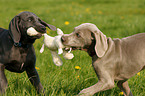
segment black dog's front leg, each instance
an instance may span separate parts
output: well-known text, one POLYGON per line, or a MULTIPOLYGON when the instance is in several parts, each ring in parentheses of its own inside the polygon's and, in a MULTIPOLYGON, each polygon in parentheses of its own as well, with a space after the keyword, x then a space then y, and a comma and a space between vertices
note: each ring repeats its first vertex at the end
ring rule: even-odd
POLYGON ((0 92, 1 94, 5 92, 6 89, 8 84, 7 81, 4 71, 5 67, 3 63, 2 65, 0 62, 0 92))
POLYGON ((35 67, 31 68, 27 68, 26 71, 31 83, 32 83, 33 86, 34 84, 35 89, 36 89, 38 94, 43 93, 41 94, 45 94, 44 91, 42 84, 40 82, 39 76, 35 68, 35 67))

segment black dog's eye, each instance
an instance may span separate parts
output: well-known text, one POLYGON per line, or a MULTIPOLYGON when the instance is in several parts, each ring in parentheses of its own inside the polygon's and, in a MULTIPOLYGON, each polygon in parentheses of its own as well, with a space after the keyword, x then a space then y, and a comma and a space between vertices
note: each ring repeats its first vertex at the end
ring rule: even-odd
POLYGON ((33 17, 29 17, 27 21, 29 22, 33 21, 33 17))
POLYGON ((79 33, 76 33, 76 35, 78 38, 81 37, 79 33))

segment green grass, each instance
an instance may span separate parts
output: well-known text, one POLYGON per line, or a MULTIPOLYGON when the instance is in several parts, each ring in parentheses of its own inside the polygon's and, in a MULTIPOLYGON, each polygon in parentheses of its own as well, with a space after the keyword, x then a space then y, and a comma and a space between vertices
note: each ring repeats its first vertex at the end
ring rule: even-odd
MULTIPOLYGON (((115 38, 121 38, 135 34, 145 32, 145 0, 0 0, 0 26, 7 29, 10 21, 15 15, 23 11, 30 11, 34 13, 38 16, 43 20, 62 29, 65 34, 72 32, 75 26, 77 26, 82 23, 88 22, 96 24, 101 31, 108 37, 115 38), (70 23, 68 26, 63 23, 68 20, 70 23)), ((45 48, 45 52, 42 54, 39 53, 42 44, 43 38, 42 39, 37 40, 34 45, 37 57, 36 65, 39 69, 38 68, 38 72, 40 76, 41 82, 44 87, 46 91, 47 96, 73 96, 79 93, 83 89, 89 87, 97 82, 97 77, 91 65, 91 59, 88 54, 82 51, 75 51, 72 53, 76 56, 71 60, 63 60, 64 64, 60 67, 58 67, 53 64, 51 55, 49 50, 45 48), (80 70, 76 70, 74 66, 80 66, 81 68, 80 70)), ((7 91, 3 96, 33 96, 37 95, 35 90, 29 81, 25 72, 21 74, 12 73, 8 71, 5 71, 8 81, 9 85, 7 91)), ((145 71, 143 71, 139 74, 129 79, 129 85, 134 95, 135 96, 145 96, 145 71)), ((118 87, 113 88, 107 91, 97 93, 93 96, 119 96, 120 91, 118 87)), ((56 35, 56 32, 50 31, 49 35, 54 36, 56 35)))

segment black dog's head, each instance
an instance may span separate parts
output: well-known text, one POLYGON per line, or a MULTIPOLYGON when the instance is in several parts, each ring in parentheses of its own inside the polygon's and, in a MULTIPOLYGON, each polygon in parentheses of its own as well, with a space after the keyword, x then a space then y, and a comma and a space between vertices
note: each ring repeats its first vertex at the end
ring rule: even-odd
POLYGON ((14 42, 15 43, 19 43, 20 41, 23 42, 31 43, 32 41, 32 44, 35 40, 36 39, 41 37, 43 33, 46 33, 46 26, 52 30, 55 31, 56 29, 56 27, 52 25, 48 24, 47 23, 43 21, 39 18, 33 13, 25 11, 26 12, 23 12, 15 16, 11 21, 9 25, 9 32, 14 42), (27 30, 31 27, 32 27, 41 34, 38 34, 34 36, 30 36, 27 34, 27 30))

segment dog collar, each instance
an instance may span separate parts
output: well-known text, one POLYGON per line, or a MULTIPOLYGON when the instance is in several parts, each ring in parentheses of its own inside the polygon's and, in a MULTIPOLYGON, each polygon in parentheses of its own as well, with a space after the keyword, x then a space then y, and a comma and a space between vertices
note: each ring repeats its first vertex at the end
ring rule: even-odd
POLYGON ((23 44, 20 42, 18 43, 14 43, 14 46, 16 47, 20 47, 27 48, 31 46, 28 44, 23 44))
POLYGON ((22 43, 20 42, 18 43, 14 42, 14 46, 17 47, 21 47, 22 45, 22 43))

